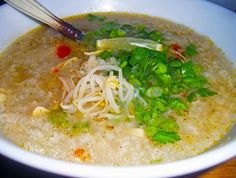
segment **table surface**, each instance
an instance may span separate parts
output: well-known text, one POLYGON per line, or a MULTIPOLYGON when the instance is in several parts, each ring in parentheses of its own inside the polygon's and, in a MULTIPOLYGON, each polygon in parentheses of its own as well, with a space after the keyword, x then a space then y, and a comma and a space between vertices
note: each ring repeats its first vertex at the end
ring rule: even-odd
POLYGON ((198 176, 200 178, 221 178, 219 177, 226 178, 236 178, 236 158, 235 158, 231 160, 230 160, 225 163, 214 168, 209 170, 206 172, 198 176))
MULTIPOLYGON (((54 175, 28 167, 16 162, 4 157, 0 155, 0 167, 1 171, 0 172, 0 177, 2 178, 15 177, 31 177, 38 178, 45 177, 58 178, 58 176, 54 175)), ((236 158, 233 159, 228 161, 223 164, 220 165, 206 171, 199 173, 195 174, 190 177, 209 178, 236 178, 236 158)), ((3 2, 4 1, 0 0, 0 5, 3 3, 3 2)), ((189 177, 191 176, 187 176, 185 177, 189 177)))

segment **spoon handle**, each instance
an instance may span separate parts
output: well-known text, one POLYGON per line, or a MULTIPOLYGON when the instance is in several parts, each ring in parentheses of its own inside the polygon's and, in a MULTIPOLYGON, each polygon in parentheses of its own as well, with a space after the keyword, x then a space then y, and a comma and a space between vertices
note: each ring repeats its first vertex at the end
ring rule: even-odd
POLYGON ((81 30, 77 29, 68 23, 59 18, 53 14, 38 2, 36 1, 38 0, 5 0, 8 4, 15 8, 31 17, 40 21, 52 27, 61 33, 65 36, 68 37, 73 40, 81 41, 83 37, 83 33, 81 30))

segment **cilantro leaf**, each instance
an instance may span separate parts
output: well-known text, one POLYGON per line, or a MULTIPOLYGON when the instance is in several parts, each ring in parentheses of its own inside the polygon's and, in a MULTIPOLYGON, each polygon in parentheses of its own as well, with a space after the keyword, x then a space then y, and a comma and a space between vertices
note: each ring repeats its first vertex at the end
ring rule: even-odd
POLYGON ((202 97, 212 96, 216 94, 217 93, 206 88, 200 88, 198 92, 198 94, 202 97))
POLYGON ((170 132, 174 132, 178 131, 179 127, 177 123, 174 119, 165 119, 164 122, 161 123, 159 127, 162 128, 160 129, 166 131, 170 132))
POLYGON ((180 140, 181 139, 179 135, 175 132, 160 131, 158 132, 153 136, 153 140, 163 144, 172 143, 173 143, 180 140))
POLYGON ((192 93, 187 96, 187 101, 191 103, 191 102, 195 101, 197 96, 196 93, 192 93))
POLYGON ((197 49, 196 51, 197 47, 193 44, 192 43, 188 45, 185 50, 184 54, 187 56, 192 57, 198 54, 197 49))
POLYGON ((181 67, 181 72, 184 78, 185 77, 193 77, 195 75, 194 70, 194 65, 192 61, 190 59, 190 61, 183 63, 181 67))

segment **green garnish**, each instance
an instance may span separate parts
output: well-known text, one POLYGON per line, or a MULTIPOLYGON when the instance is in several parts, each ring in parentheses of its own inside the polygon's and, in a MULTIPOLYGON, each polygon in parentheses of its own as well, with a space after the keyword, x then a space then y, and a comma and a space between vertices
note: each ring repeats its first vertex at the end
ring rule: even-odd
POLYGON ((161 33, 159 31, 153 30, 155 31, 151 31, 149 34, 149 39, 153 40, 160 43, 163 41, 163 37, 161 33))
POLYGON ((162 95, 163 93, 163 89, 160 87, 151 87, 147 89, 146 92, 146 96, 151 97, 151 98, 154 97, 158 97, 162 95))
POLYGON ((208 80, 203 75, 201 64, 197 64, 190 60, 186 62, 183 62, 177 59, 169 59, 165 51, 156 51, 137 47, 129 53, 120 50, 119 53, 113 51, 113 55, 120 61, 124 75, 133 86, 138 89, 140 94, 147 102, 147 109, 142 104, 139 108, 139 104, 135 104, 136 118, 139 124, 144 127, 146 133, 152 141, 164 144, 167 143, 173 143, 181 139, 178 133, 178 125, 174 119, 168 117, 163 119, 165 113, 169 110, 179 113, 182 110, 188 110, 189 106, 188 105, 199 97, 210 96, 215 93, 207 90, 205 86, 208 80), (175 125, 176 129, 170 130, 165 125, 175 125), (186 97, 176 97, 176 94, 180 94, 184 93, 186 97))
POLYGON ((105 60, 113 56, 113 53, 110 51, 103 51, 100 55, 101 58, 105 60))
POLYGON ((197 98, 197 97, 196 93, 192 93, 187 96, 187 100, 188 102, 192 102, 196 100, 197 98))
POLYGON ((110 38, 123 37, 127 36, 126 35, 126 32, 120 29, 113 29, 110 34, 110 38))
POLYGON ((96 42, 97 48, 104 50, 99 56, 105 60, 113 56, 116 58, 118 63, 122 70, 123 74, 129 82, 139 91, 139 95, 146 101, 145 105, 136 98, 133 99, 133 101, 136 119, 140 127, 144 128, 145 132, 152 142, 164 144, 178 142, 181 138, 177 131, 179 127, 175 119, 168 116, 168 111, 176 112, 178 115, 182 110, 187 111, 190 103, 196 100, 200 97, 207 97, 217 94, 213 91, 212 91, 206 87, 207 81, 206 77, 203 74, 203 67, 190 59, 198 54, 197 46, 195 44, 191 43, 186 46, 184 52, 180 54, 186 59, 182 62, 178 57, 168 54, 170 46, 165 45, 165 40, 162 34, 157 30, 149 28, 142 24, 120 24, 116 22, 101 21, 99 29, 87 33, 85 40, 90 45, 89 48, 94 48, 94 43, 96 42))
POLYGON ((74 135, 78 135, 82 133, 87 133, 89 130, 89 123, 87 122, 77 122, 73 124, 72 130, 72 134, 74 135))
POLYGON ((188 102, 192 102, 196 100, 197 98, 197 96, 206 97, 216 95, 217 93, 208 89, 209 88, 201 88, 196 91, 191 93, 187 96, 187 100, 188 102))
POLYGON ((167 65, 161 62, 157 63, 156 66, 155 72, 158 76, 158 74, 163 74, 167 72, 167 65))
POLYGON ((162 162, 163 161, 160 157, 160 159, 151 160, 150 163, 153 164, 158 164, 162 162))
POLYGON ((183 110, 188 110, 189 103, 195 100, 199 97, 210 96, 215 93, 210 90, 204 88, 208 80, 203 76, 201 64, 197 64, 190 60, 185 62, 175 59, 169 59, 165 51, 157 51, 145 48, 137 47, 128 53, 122 50, 118 52, 113 52, 113 56, 120 62, 124 75, 133 86, 139 90, 139 94, 148 102, 146 108, 142 105, 138 104, 134 101, 137 121, 141 126, 145 128, 145 132, 152 141, 164 144, 167 143, 173 143, 181 139, 178 133, 178 125, 174 119, 163 116, 169 109, 177 113, 183 110), (185 92, 185 97, 176 97, 176 94, 180 94, 185 92), (171 130, 166 126, 172 125, 175 129, 171 130))
POLYGON ((198 94, 202 97, 212 96, 216 94, 216 92, 212 91, 207 88, 201 88, 198 90, 198 94))
POLYGON ((192 57, 198 54, 196 45, 195 45, 191 43, 191 44, 188 45, 185 50, 184 54, 189 57, 192 57))
POLYGON ((174 98, 170 99, 170 100, 169 104, 170 102, 170 107, 175 110, 186 110, 188 108, 186 104, 178 98, 174 98))
POLYGON ((49 111, 48 116, 49 121, 54 125, 61 128, 68 128, 70 125, 69 121, 67 120, 67 116, 68 117, 66 112, 61 109, 63 108, 59 107, 58 108, 52 109, 49 111))
POLYGON ((153 136, 153 140, 163 144, 172 143, 173 143, 180 140, 181 139, 179 135, 175 132, 171 132, 162 131, 158 132, 153 136))
POLYGON ((88 14, 87 19, 88 17, 88 21, 99 21, 100 22, 105 20, 107 18, 104 16, 97 16, 92 14, 88 14))
POLYGON ((66 129, 67 131, 73 135, 78 135, 82 133, 87 133, 89 130, 89 123, 87 122, 74 122, 69 120, 68 115, 61 107, 57 106, 57 107, 50 109, 48 115, 48 119, 51 123, 57 127, 62 129, 66 129))
POLYGON ((90 50, 94 49, 96 40, 103 39, 115 38, 120 37, 133 37, 137 38, 148 39, 153 41, 157 43, 162 43, 163 39, 163 35, 158 31, 157 30, 153 30, 149 31, 145 25, 141 24, 132 25, 128 24, 120 24, 116 22, 112 21, 105 21, 105 18, 103 17, 92 14, 88 14, 88 20, 91 21, 99 22, 101 26, 96 30, 88 32, 87 32, 84 40, 90 50))

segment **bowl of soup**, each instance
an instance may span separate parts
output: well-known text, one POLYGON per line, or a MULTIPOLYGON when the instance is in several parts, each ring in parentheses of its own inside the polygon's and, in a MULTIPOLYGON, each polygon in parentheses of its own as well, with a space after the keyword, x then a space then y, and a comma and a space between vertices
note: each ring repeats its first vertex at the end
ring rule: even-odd
POLYGON ((216 165, 234 157, 236 143, 235 126, 236 116, 235 63, 236 55, 234 30, 236 26, 236 15, 232 12, 205 1, 151 1, 96 0, 86 1, 57 1, 41 0, 40 2, 55 14, 84 32, 83 41, 77 42, 66 38, 53 29, 34 21, 7 5, 0 7, 1 20, 0 43, 0 134, 0 153, 23 164, 56 174, 79 177, 162 177, 179 176, 199 171, 216 165))

